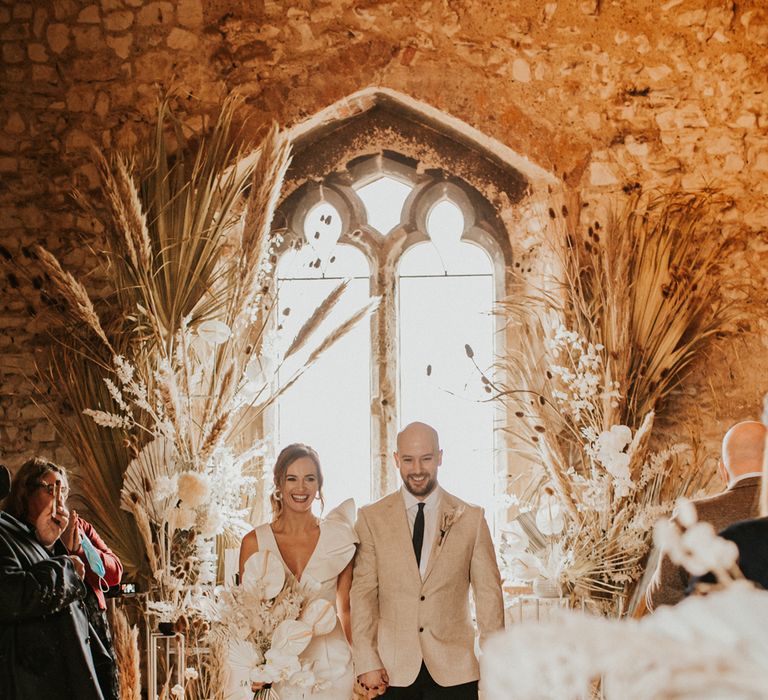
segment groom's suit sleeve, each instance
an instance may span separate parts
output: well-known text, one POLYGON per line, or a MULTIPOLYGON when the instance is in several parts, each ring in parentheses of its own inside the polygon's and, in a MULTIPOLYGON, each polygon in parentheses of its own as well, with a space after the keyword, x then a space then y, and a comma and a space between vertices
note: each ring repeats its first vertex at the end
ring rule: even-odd
POLYGON ((489 635, 504 628, 504 610, 501 580, 492 539, 484 514, 481 509, 470 567, 470 579, 475 603, 477 622, 479 630, 481 648, 489 635))
POLYGON ((378 653, 378 621, 379 617, 378 582, 378 574, 375 545, 364 510, 360 510, 355 528, 359 539, 359 544, 355 559, 350 597, 351 601, 352 645, 355 670, 356 675, 383 668, 383 664, 378 653))

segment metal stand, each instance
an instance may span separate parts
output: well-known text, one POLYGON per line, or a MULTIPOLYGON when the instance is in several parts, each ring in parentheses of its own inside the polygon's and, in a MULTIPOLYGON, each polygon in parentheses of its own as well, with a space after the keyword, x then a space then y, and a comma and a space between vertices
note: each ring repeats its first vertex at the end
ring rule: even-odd
POLYGON ((163 680, 163 685, 172 675, 172 669, 175 664, 176 684, 184 686, 184 675, 186 664, 185 638, 181 633, 165 634, 150 628, 148 618, 145 625, 146 631, 147 648, 148 700, 158 700, 158 650, 164 658, 167 676, 163 680))

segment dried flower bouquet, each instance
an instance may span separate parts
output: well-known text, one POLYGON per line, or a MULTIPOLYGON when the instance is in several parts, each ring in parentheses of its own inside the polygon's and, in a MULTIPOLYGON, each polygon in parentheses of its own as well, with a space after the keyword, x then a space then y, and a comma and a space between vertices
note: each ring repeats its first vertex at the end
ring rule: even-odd
POLYGON ((582 231, 567 207, 545 209, 548 224, 543 253, 555 271, 542 290, 501 304, 514 348, 501 363, 501 383, 484 379, 491 395, 505 405, 509 419, 506 429, 519 454, 535 465, 534 486, 523 497, 523 508, 536 512, 537 518, 520 518, 506 536, 505 555, 511 577, 531 579, 535 574, 557 578, 565 591, 598 597, 606 611, 625 610, 643 568, 654 520, 670 511, 678 496, 692 493, 701 485, 697 451, 677 445, 655 454, 649 448, 653 424, 668 411, 670 395, 718 336, 731 332, 748 313, 748 304, 724 261, 734 238, 712 228, 712 198, 708 194, 676 194, 631 197, 622 213, 612 213, 605 228, 596 222, 582 231))

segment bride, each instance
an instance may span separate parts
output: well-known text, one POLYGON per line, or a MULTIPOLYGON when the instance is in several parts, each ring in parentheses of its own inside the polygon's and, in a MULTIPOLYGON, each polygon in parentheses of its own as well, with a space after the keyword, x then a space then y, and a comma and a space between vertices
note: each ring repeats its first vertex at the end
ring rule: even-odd
MULTIPOLYGON (((317 595, 336 605, 337 621, 335 629, 329 634, 314 638, 301 656, 302 663, 310 663, 319 683, 314 690, 278 684, 275 689, 281 700, 351 700, 354 682, 350 646, 350 589, 352 577, 352 561, 357 540, 353 526, 355 510, 353 499, 348 499, 321 520, 313 515, 312 508, 315 499, 323 506, 322 488, 323 478, 318 454, 309 446, 297 443, 285 447, 278 456, 273 473, 273 492, 270 497, 273 514, 271 522, 260 525, 246 535, 241 543, 239 563, 241 581, 246 560, 257 551, 268 550, 279 557, 285 568, 301 582, 317 587, 317 595)), ((255 684, 253 691, 261 686, 255 684)))

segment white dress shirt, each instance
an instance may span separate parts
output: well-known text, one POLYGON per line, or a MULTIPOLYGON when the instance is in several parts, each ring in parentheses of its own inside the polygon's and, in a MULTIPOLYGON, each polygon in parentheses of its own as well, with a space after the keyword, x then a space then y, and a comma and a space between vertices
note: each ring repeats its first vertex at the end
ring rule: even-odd
POLYGON ((411 536, 413 533, 414 523, 418 509, 418 504, 424 501, 424 534, 419 567, 422 581, 424 578, 436 535, 440 508, 441 490, 438 485, 425 499, 419 499, 402 486, 400 490, 404 500, 411 536))

